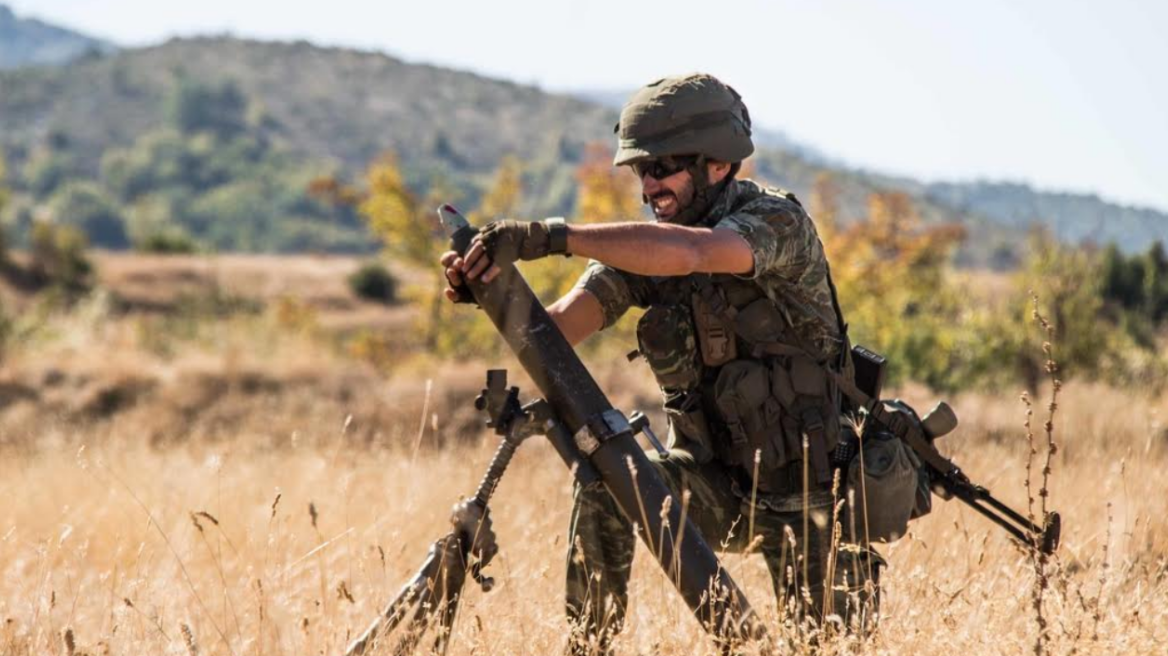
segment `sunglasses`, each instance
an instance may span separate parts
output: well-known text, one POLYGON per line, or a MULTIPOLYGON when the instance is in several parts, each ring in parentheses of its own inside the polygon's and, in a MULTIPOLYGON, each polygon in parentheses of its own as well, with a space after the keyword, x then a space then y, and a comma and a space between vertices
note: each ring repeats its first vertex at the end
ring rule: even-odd
POLYGON ((676 174, 691 166, 696 160, 697 156, 666 156, 660 158, 641 160, 630 165, 638 178, 643 178, 646 174, 655 179, 660 180, 676 174))

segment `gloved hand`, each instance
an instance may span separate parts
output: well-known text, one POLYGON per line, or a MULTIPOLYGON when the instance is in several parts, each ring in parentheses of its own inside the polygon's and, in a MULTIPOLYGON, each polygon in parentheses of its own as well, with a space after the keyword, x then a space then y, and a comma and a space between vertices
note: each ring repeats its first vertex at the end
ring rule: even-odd
POLYGON ((501 273, 501 267, 519 260, 533 260, 553 254, 570 256, 567 249, 568 233, 566 225, 560 217, 537 222, 506 220, 489 223, 475 236, 462 258, 452 251, 443 255, 442 262, 446 269, 446 277, 451 286, 446 295, 450 299, 458 302, 462 297, 457 289, 464 281, 479 278, 487 284, 501 273))
POLYGON ((502 220, 488 223, 475 238, 482 243, 486 254, 493 263, 500 265, 518 260, 527 261, 549 256, 551 247, 550 233, 546 222, 540 221, 529 222, 512 220, 502 220))

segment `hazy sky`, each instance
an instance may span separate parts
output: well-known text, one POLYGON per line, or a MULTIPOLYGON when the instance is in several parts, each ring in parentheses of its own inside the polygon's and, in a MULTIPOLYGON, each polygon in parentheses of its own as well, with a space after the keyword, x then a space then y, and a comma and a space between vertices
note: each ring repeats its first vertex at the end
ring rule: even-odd
POLYGON ((977 2, 788 0, 781 2, 649 2, 599 0, 377 1, 202 0, 176 3, 140 0, 8 0, 18 15, 39 17, 126 45, 153 44, 170 36, 228 32, 238 36, 271 39, 303 38, 317 43, 380 50, 409 61, 434 63, 557 90, 633 88, 669 73, 702 70, 716 74, 740 90, 757 124, 779 129, 847 164, 934 180, 982 177, 1030 182, 1044 189, 1095 192, 1114 201, 1168 208, 1168 1, 981 0, 977 2))

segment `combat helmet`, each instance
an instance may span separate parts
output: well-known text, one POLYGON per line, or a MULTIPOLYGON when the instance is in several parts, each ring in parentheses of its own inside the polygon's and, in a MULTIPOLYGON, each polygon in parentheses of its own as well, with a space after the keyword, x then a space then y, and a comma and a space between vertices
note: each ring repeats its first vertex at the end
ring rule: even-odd
POLYGON ((614 130, 618 137, 618 149, 614 158, 614 166, 626 165, 641 159, 674 155, 703 155, 708 159, 733 163, 742 161, 754 152, 749 114, 739 95, 734 89, 708 74, 691 74, 683 76, 662 78, 638 90, 623 107, 619 122, 614 130))
POLYGON ((751 122, 748 111, 737 92, 711 75, 696 73, 690 75, 662 78, 638 90, 624 106, 614 131, 618 138, 618 148, 614 158, 614 166, 630 165, 646 159, 671 156, 697 156, 688 169, 694 182, 695 196, 690 204, 669 221, 689 226, 704 217, 713 201, 739 169, 742 161, 754 152, 751 136, 751 122), (711 185, 707 175, 706 162, 711 160, 732 163, 730 175, 717 185, 711 185))

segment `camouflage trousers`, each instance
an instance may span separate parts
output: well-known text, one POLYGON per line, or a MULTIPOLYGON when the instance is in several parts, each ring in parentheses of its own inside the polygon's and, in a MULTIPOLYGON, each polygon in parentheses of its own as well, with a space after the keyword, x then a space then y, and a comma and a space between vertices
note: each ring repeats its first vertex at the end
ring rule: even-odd
MULTIPOLYGON (((765 558, 781 613, 788 617, 823 619, 825 609, 852 627, 871 622, 878 599, 878 572, 883 560, 872 550, 839 550, 834 561, 830 560, 832 492, 820 489, 808 494, 808 530, 804 534, 804 507, 802 495, 756 500, 753 524, 755 548, 765 558), (830 597, 825 597, 829 565, 834 565, 830 597)), ((566 608, 573 630, 570 653, 607 652, 609 642, 622 628, 628 604, 628 584, 636 539, 632 523, 625 517, 601 483, 577 487, 570 526, 566 594, 566 608)), ((679 501, 683 490, 691 492, 687 513, 708 543, 714 550, 741 553, 750 546, 750 489, 743 493, 729 469, 716 461, 699 465, 688 451, 674 448, 664 460, 649 452, 650 461, 679 501)))

